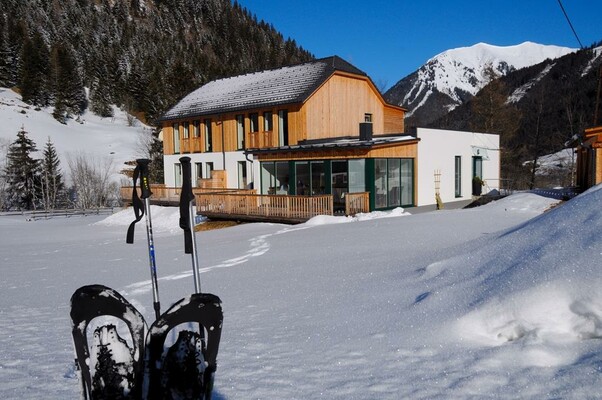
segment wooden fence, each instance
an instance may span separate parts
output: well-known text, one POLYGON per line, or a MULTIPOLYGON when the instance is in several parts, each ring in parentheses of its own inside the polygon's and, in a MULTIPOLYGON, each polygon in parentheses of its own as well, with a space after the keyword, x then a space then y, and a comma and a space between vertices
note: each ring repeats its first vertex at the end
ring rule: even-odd
POLYGON ((363 192, 359 193, 345 193, 345 215, 354 215, 360 213, 366 213, 370 212, 369 197, 369 192, 363 192))

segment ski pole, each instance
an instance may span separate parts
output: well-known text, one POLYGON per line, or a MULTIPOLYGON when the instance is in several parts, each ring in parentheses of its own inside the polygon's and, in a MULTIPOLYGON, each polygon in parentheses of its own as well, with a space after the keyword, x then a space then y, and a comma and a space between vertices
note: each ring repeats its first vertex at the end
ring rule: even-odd
POLYGON ((157 320, 160 316, 160 303, 158 289, 155 252, 152 225, 152 221, 150 207, 150 197, 152 194, 150 187, 148 167, 150 160, 146 159, 135 160, 140 168, 140 175, 141 197, 144 201, 144 206, 146 213, 145 219, 146 223, 147 238, 149 253, 149 262, 153 295, 153 305, 157 320))
POLYGON ((198 258, 196 246, 195 233, 194 229, 196 212, 195 201, 195 197, 192 190, 191 161, 190 157, 184 156, 179 159, 181 164, 183 177, 182 178, 182 185, 180 197, 180 227, 184 230, 185 244, 185 254, 191 254, 195 293, 201 293, 200 276, 198 266, 198 258))
POLYGON ((149 257, 149 261, 151 276, 151 280, 153 296, 153 302, 156 318, 158 319, 160 315, 160 307, 157 278, 154 242, 152 228, 152 222, 150 208, 150 197, 152 194, 149 181, 148 166, 151 160, 145 159, 136 159, 137 166, 134 171, 133 180, 132 205, 136 219, 130 225, 127 232, 126 242, 130 244, 134 242, 134 234, 135 224, 141 220, 143 215, 145 217, 149 257), (141 195, 139 198, 136 188, 136 183, 139 177, 140 181, 141 195))

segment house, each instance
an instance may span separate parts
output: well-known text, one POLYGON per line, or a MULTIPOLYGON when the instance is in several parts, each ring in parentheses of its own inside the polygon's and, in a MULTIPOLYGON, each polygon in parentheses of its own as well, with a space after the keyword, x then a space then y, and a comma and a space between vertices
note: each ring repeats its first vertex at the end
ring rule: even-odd
POLYGON ((576 137, 576 140, 569 142, 570 145, 576 146, 577 160, 577 169, 576 173, 577 179, 577 185, 581 190, 585 190, 602 182, 602 126, 597 126, 585 130, 583 136, 576 137))
POLYGON ((405 109, 386 102, 367 74, 337 56, 333 56, 301 64, 212 81, 189 94, 161 118, 163 128, 165 181, 167 186, 179 187, 181 176, 179 158, 184 154, 190 156, 194 165, 193 178, 197 185, 230 188, 254 188, 259 195, 314 196, 332 196, 333 211, 345 210, 345 201, 355 194, 365 194, 371 210, 389 209, 400 206, 407 207, 436 203, 434 173, 439 169, 441 181, 438 190, 445 202, 470 198, 469 184, 475 174, 499 184, 499 141, 497 136, 473 133, 419 129, 416 134, 405 133, 404 123, 405 109))
POLYGON ((440 199, 444 204, 449 203, 472 200, 473 196, 488 193, 493 190, 500 190, 500 144, 499 135, 483 133, 435 129, 417 128, 417 137, 420 141, 418 145, 418 166, 417 205, 421 206, 434 204, 438 189, 440 199), (476 176, 483 183, 479 193, 475 193, 473 189, 473 181, 476 176))

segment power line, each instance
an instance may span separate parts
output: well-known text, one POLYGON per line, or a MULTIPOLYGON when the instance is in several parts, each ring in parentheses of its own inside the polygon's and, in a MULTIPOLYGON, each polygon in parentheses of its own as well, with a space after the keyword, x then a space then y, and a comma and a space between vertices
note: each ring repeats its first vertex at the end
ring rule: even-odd
POLYGON ((571 29, 579 44, 581 49, 585 48, 584 47, 581 42, 572 24, 568 15, 565 10, 561 1, 562 0, 558 0, 558 2, 567 21, 571 29))

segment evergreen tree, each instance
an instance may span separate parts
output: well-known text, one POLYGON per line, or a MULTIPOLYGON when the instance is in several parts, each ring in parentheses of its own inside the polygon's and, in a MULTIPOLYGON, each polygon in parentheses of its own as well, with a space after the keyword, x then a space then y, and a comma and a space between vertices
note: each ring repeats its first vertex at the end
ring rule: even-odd
POLYGON ((59 122, 66 123, 66 119, 74 115, 78 116, 82 114, 87 106, 87 102, 82 80, 79 74, 75 60, 70 49, 65 45, 58 43, 53 46, 51 54, 52 76, 52 85, 55 101, 55 109, 53 115, 59 122))
POLYGON ((35 143, 27 136, 27 132, 22 128, 17 134, 17 138, 9 147, 5 172, 8 186, 7 189, 7 202, 8 208, 14 208, 28 210, 35 209, 38 204, 38 169, 39 161, 31 157, 32 152, 37 151, 35 143))
POLYGON ((41 203, 44 209, 49 210, 63 206, 66 202, 66 196, 65 187, 61 170, 59 157, 52 142, 49 137, 44 149, 43 156, 40 167, 40 181, 41 203))
POLYGON ((50 59, 48 49, 40 33, 36 32, 31 39, 26 39, 22 50, 21 61, 20 84, 23 101, 38 106, 44 107, 49 105, 51 97, 50 83, 50 59))

